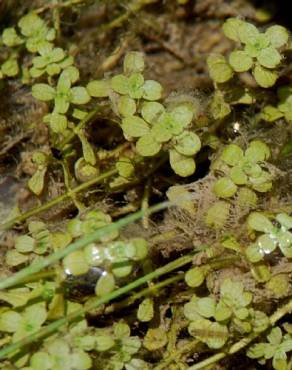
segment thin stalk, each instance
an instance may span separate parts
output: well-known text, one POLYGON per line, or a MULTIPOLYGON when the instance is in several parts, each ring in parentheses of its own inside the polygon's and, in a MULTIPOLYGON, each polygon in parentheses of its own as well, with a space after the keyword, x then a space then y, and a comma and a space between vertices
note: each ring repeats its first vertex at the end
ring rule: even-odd
POLYGON ((131 305, 143 297, 150 295, 154 295, 161 289, 165 287, 181 280, 184 278, 184 273, 180 273, 176 275, 166 279, 158 283, 150 285, 150 286, 130 296, 121 302, 118 302, 110 306, 105 309, 105 314, 108 314, 113 312, 117 310, 131 305))
MULTIPOLYGON (((122 228, 123 227, 140 219, 146 214, 142 210, 135 213, 127 216, 113 223, 106 226, 102 227, 95 231, 81 238, 74 242, 69 244, 66 248, 59 250, 43 259, 32 264, 0 282, 0 290, 2 290, 17 284, 23 279, 46 268, 47 267, 60 260, 69 254, 84 247, 89 244, 95 242, 104 236, 122 228)), ((170 206, 170 202, 164 202, 156 205, 148 209, 147 213, 151 214, 157 212, 170 206)))
POLYGON ((104 180, 117 174, 117 169, 112 169, 95 178, 88 181, 80 185, 58 197, 57 197, 46 203, 38 207, 32 209, 0 225, 0 230, 4 230, 8 229, 17 223, 24 221, 30 217, 40 213, 49 209, 65 200, 72 197, 72 195, 87 189, 91 186, 101 182, 104 180))
POLYGON ((60 143, 59 149, 63 151, 66 146, 66 145, 70 143, 78 132, 84 128, 96 115, 99 111, 100 110, 99 106, 88 113, 85 117, 85 118, 80 121, 74 130, 71 131, 70 135, 68 135, 64 141, 60 143))
MULTIPOLYGON (((64 325, 74 320, 79 317, 82 317, 85 313, 111 301, 149 282, 150 281, 179 268, 191 262, 193 258, 193 254, 191 254, 180 258, 163 266, 148 274, 100 298, 96 298, 92 303, 85 308, 77 310, 65 317, 57 320, 35 333, 3 348, 0 352, 0 359, 4 359, 8 355, 33 342, 54 332, 64 325)), ((139 212, 141 218, 142 214, 139 212)))
MULTIPOLYGON (((214 355, 190 367, 189 366, 189 370, 197 370, 205 368, 205 367, 215 363, 229 355, 233 355, 244 348, 248 345, 257 337, 267 329, 264 329, 259 332, 250 334, 234 344, 225 352, 221 352, 214 355)), ((292 311, 292 298, 288 303, 281 307, 277 310, 270 316, 270 326, 274 326, 273 325, 284 316, 292 311)))

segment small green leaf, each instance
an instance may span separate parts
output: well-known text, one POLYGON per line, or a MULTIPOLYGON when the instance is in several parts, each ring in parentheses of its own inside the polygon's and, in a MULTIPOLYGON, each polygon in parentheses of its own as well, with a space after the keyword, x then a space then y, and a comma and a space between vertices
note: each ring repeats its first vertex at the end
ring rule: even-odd
POLYGON ((229 216, 230 210, 230 204, 224 201, 217 201, 209 207, 205 216, 204 220, 207 226, 211 227, 215 229, 219 229, 223 228, 227 221, 229 216))
POLYGON ((143 341, 143 345, 147 350, 151 351, 155 351, 162 348, 166 345, 168 340, 167 337, 166 331, 162 328, 158 327, 159 328, 153 328, 148 329, 143 341))
POLYGON ((33 97, 39 100, 44 101, 49 101, 54 99, 55 97, 55 89, 47 84, 41 83, 40 83, 32 86, 32 93, 33 97))
POLYGON ((154 310, 153 303, 153 299, 149 298, 145 298, 139 305, 137 316, 138 320, 142 322, 147 322, 151 321, 154 316, 154 310))
POLYGON ((268 38, 272 46, 278 48, 284 45, 288 42, 289 36, 287 29, 282 26, 278 25, 273 25, 266 30, 265 34, 268 38))
POLYGON ((110 90, 110 84, 108 80, 92 80, 94 81, 90 81, 87 85, 86 88, 90 96, 95 97, 101 98, 102 97, 108 97, 110 90))
POLYGON ((173 149, 169 151, 169 159, 171 167, 177 175, 178 175, 182 177, 186 177, 190 176, 194 173, 196 169, 196 165, 194 159, 191 157, 186 156, 179 153, 174 149, 173 149))
POLYGON ((283 113, 278 109, 277 108, 270 105, 266 105, 260 113, 260 117, 264 120, 268 122, 273 122, 283 117, 283 113))
POLYGON ((87 91, 84 87, 75 87, 71 88, 71 103, 78 105, 80 105, 88 103, 90 100, 90 96, 87 91))
POLYGON ((139 154, 145 157, 152 156, 158 154, 162 147, 161 143, 157 142, 155 139, 155 137, 152 132, 146 134, 140 138, 139 139, 136 144, 136 149, 139 154))
POLYGON ((164 113, 165 109, 164 109, 163 105, 157 102, 144 102, 141 109, 141 114, 144 120, 151 124, 155 124, 158 120, 162 113, 164 113))
POLYGON ((257 244, 255 243, 253 244, 252 244, 247 247, 245 252, 247 257, 250 262, 255 263, 256 263, 263 259, 264 255, 264 251, 261 249, 259 249, 257 244))
POLYGON ((143 86, 143 98, 146 100, 153 101, 161 99, 162 95, 162 88, 161 84, 156 81, 152 80, 146 80, 143 86))
POLYGON ((253 63, 253 61, 251 57, 244 51, 238 50, 234 50, 229 56, 229 62, 233 69, 237 72, 243 72, 247 71, 252 67, 253 63))
POLYGON ((96 285, 95 289, 95 293, 97 296, 101 296, 105 295, 109 293, 115 289, 115 281, 114 276, 110 273, 106 273, 102 276, 101 276, 96 285))
POLYGON ((96 162, 96 157, 93 149, 87 139, 83 133, 79 132, 78 136, 81 142, 82 146, 82 148, 83 156, 86 162, 87 162, 93 166, 95 166, 96 162))
POLYGON ((127 94, 129 89, 128 82, 128 78, 125 76, 121 74, 115 76, 110 80, 111 87, 114 91, 122 95, 123 95, 127 94))
POLYGON ((270 280, 266 283, 266 288, 270 290, 275 298, 282 298, 288 295, 289 293, 289 276, 286 274, 277 274, 279 275, 272 276, 270 280))
POLYGON ((135 168, 130 158, 126 157, 121 157, 116 163, 116 167, 118 171, 119 175, 125 178, 130 178, 134 173, 135 168))
POLYGON ((9 47, 13 47, 21 45, 23 42, 22 38, 17 35, 15 28, 11 27, 7 28, 5 28, 2 34, 2 38, 3 44, 9 47))
POLYGON ((250 43, 252 44, 257 41, 256 40, 259 34, 259 32, 256 27, 252 24, 247 22, 242 21, 238 26, 238 35, 241 42, 245 44, 249 44, 250 43))
POLYGON ((212 54, 207 58, 207 62, 211 78, 217 83, 222 83, 226 82, 231 79, 233 75, 233 71, 229 64, 227 62, 224 56, 220 55, 212 54))
POLYGON ((242 167, 238 165, 239 166, 234 166, 230 171, 230 179, 237 185, 243 185, 247 184, 248 180, 248 178, 244 171, 243 171, 242 167))
POLYGON ((194 267, 186 272, 185 277, 185 281, 188 286, 193 287, 197 287, 201 285, 204 282, 206 274, 204 269, 200 267, 194 267))
POLYGON ((27 235, 22 235, 17 238, 15 243, 15 247, 18 252, 25 253, 33 251, 35 244, 35 240, 31 237, 27 235))
POLYGON ((105 352, 109 350, 113 347, 114 347, 115 343, 114 339, 109 335, 97 335, 95 339, 96 345, 95 349, 99 352, 105 352))
POLYGON ((253 75, 258 85, 264 88, 268 88, 274 85, 278 77, 278 76, 277 72, 271 71, 259 65, 256 65, 253 71, 253 75))
POLYGON ((36 170, 36 171, 33 175, 29 180, 28 183, 28 187, 34 194, 39 195, 43 192, 45 176, 47 169, 45 166, 44 168, 40 168, 36 170))
POLYGON ((253 229, 257 231, 267 233, 272 232, 274 231, 274 227, 272 223, 266 216, 261 213, 257 212, 254 212, 250 214, 247 220, 248 226, 253 229))
POLYGON ((275 48, 271 47, 268 47, 263 49, 258 53, 257 58, 258 62, 264 67, 269 68, 275 68, 280 64, 281 60, 281 56, 280 54, 275 48))
POLYGON ((87 273, 89 269, 89 266, 85 258, 83 251, 75 251, 66 256, 63 260, 63 264, 64 268, 66 274, 75 276, 82 275, 87 273))
POLYGON ((194 155, 199 151, 201 147, 201 143, 200 139, 196 133, 184 131, 182 134, 176 137, 177 142, 175 146, 173 147, 177 150, 176 151, 183 155, 190 156, 194 155))
POLYGON ((259 140, 253 140, 245 152, 245 156, 249 161, 253 163, 258 162, 265 161, 270 158, 271 154, 269 147, 263 142, 259 140))
POLYGON ((127 136, 132 137, 141 137, 145 135, 149 132, 150 128, 146 122, 141 118, 137 116, 130 116, 128 117, 127 117, 122 120, 122 124, 121 126, 123 131, 127 136))
POLYGON ((143 53, 135 51, 132 51, 127 53, 124 59, 123 65, 123 69, 125 74, 129 75, 133 73, 140 73, 144 71, 144 58, 143 53))
POLYGON ((216 195, 217 196, 223 198, 227 198, 231 197, 236 193, 237 189, 237 187, 232 180, 227 177, 220 178, 222 179, 217 180, 213 188, 213 190, 216 195))
POLYGON ((19 67, 17 59, 13 58, 10 58, 2 64, 1 68, 1 72, 5 75, 9 77, 13 77, 17 75, 19 72, 19 67))
POLYGON ((135 100, 127 96, 121 96, 118 101, 118 105, 117 105, 119 113, 123 116, 125 117, 134 115, 136 111, 136 105, 135 100))
POLYGON ((195 303, 196 305, 196 311, 202 316, 206 318, 209 318, 214 316, 215 312, 216 302, 214 298, 210 297, 199 298, 195 303))
POLYGON ((234 166, 238 164, 243 158, 243 151, 238 145, 234 144, 229 144, 231 145, 226 146, 223 151, 220 157, 220 159, 224 161, 226 163, 231 166, 234 166))
POLYGON ((188 330, 191 335, 198 338, 201 341, 207 344, 209 348, 217 349, 223 347, 226 342, 228 338, 228 332, 227 327, 216 322, 212 322, 206 319, 199 319, 201 320, 192 321, 189 325, 188 330))
POLYGON ((242 23, 243 21, 237 18, 228 18, 224 23, 222 28, 225 35, 227 37, 232 40, 237 42, 240 41, 239 34, 239 27, 242 23))

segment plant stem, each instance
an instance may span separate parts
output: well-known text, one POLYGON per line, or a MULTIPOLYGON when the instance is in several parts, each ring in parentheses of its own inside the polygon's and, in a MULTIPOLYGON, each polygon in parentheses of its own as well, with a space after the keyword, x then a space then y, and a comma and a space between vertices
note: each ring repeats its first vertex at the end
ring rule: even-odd
MULTIPOLYGON (((226 352, 221 352, 214 355, 190 367, 189 366, 189 370, 198 370, 215 363, 222 359, 239 351, 246 347, 249 344, 257 337, 267 329, 262 330, 262 331, 255 333, 254 332, 250 334, 231 346, 226 352)), ((292 312, 292 298, 288 303, 281 307, 277 310, 270 316, 270 326, 272 326, 279 320, 288 313, 292 312)))
POLYGON ((165 287, 181 280, 184 278, 184 273, 180 273, 176 275, 166 279, 158 283, 154 284, 132 295, 126 299, 121 302, 118 302, 110 306, 105 309, 105 314, 108 314, 133 304, 136 301, 145 296, 151 295, 155 295, 159 290, 165 287))
MULTIPOLYGON (((104 236, 122 228, 123 227, 140 219, 145 215, 145 210, 144 212, 140 210, 133 214, 127 216, 113 223, 100 228, 97 230, 85 236, 70 244, 65 248, 58 251, 43 259, 32 264, 0 282, 0 290, 2 290, 12 286, 18 283, 23 279, 27 277, 32 274, 36 273, 40 271, 63 258, 69 254, 84 247, 89 244, 95 242, 104 236)), ((163 202, 151 207, 147 211, 147 213, 150 214, 157 212, 170 206, 170 202, 163 202)))
POLYGON ((64 141, 60 143, 59 149, 63 151, 66 146, 66 145, 70 143, 78 132, 84 128, 96 115, 99 111, 100 110, 99 106, 88 113, 85 117, 85 118, 80 121, 74 130, 71 131, 70 135, 68 135, 64 141))
POLYGON ((106 179, 113 176, 117 173, 117 169, 112 169, 95 178, 88 181, 80 185, 58 197, 57 197, 46 203, 38 207, 32 209, 0 225, 0 230, 4 230, 8 229, 18 222, 21 222, 32 216, 33 216, 49 209, 63 201, 67 199, 67 198, 71 198, 75 194, 84 190, 85 190, 91 186, 101 182, 106 179))
MULTIPOLYGON (((4 359, 8 355, 29 344, 37 340, 54 332, 67 323, 70 322, 78 317, 82 317, 85 313, 111 301, 139 287, 156 278, 179 268, 191 262, 193 258, 193 254, 187 255, 167 264, 144 276, 100 298, 96 298, 92 303, 85 308, 82 308, 72 313, 65 317, 55 321, 37 332, 3 348, 0 352, 0 359, 4 359)), ((144 215, 140 211, 136 214, 136 218, 139 213, 140 218, 144 215)), ((153 212, 153 206, 148 210, 153 212)), ((158 210, 157 205, 155 210, 158 210)), ((160 210, 162 206, 160 203, 160 210)), ((98 233, 96 232, 92 234, 98 233)))

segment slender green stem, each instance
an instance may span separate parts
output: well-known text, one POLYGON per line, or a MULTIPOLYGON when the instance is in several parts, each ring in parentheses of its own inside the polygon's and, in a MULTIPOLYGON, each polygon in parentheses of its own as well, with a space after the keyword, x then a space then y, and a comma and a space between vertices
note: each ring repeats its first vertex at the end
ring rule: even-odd
MULTIPOLYGON (((99 229, 85 236, 70 244, 65 248, 58 251, 43 259, 32 264, 0 282, 0 290, 2 290, 12 286, 18 283, 23 279, 27 277, 32 274, 36 273, 40 271, 63 258, 69 254, 84 247, 89 244, 95 242, 101 238, 101 237, 111 233, 116 230, 118 230, 125 226, 138 220, 142 218, 146 214, 142 210, 135 213, 127 216, 113 223, 99 229)), ((170 206, 170 202, 164 202, 156 205, 148 209, 146 213, 151 214, 157 212, 170 206)))
MULTIPOLYGON (((84 308, 77 310, 65 317, 55 321, 37 332, 5 347, 0 352, 0 359, 4 358, 8 355, 29 344, 37 340, 54 332, 67 323, 70 322, 78 317, 82 317, 85 313, 111 301, 149 282, 150 281, 179 268, 191 262, 193 258, 193 254, 187 255, 167 264, 144 276, 100 298, 96 298, 91 304, 84 308)), ((139 213, 141 219, 142 213, 138 211, 137 216, 139 213)), ((159 210, 157 206, 155 210, 159 210)), ((160 203, 160 210, 162 206, 160 203)), ((152 211, 153 213, 153 206, 152 211)))
MULTIPOLYGON (((244 348, 248 345, 257 337, 267 329, 262 330, 262 331, 255 333, 254 332, 234 344, 225 352, 221 352, 214 355, 190 367, 189 366, 189 370, 198 370, 215 363, 229 355, 236 353, 244 348)), ((292 311, 292 298, 288 303, 281 307, 277 310, 270 316, 270 325, 272 326, 285 315, 292 311)))
POLYGON ((66 146, 66 145, 70 143, 78 132, 84 128, 96 115, 99 112, 100 108, 98 107, 94 109, 87 114, 84 119, 79 122, 75 129, 71 131, 70 135, 68 135, 64 141, 60 144, 59 149, 63 151, 66 146))
POLYGON ((117 169, 112 169, 95 178, 88 181, 80 185, 58 197, 57 197, 46 203, 40 206, 26 212, 21 215, 14 218, 0 225, 0 230, 4 230, 8 229, 17 223, 24 221, 30 217, 40 213, 49 209, 67 199, 73 197, 71 196, 86 189, 91 186, 101 182, 106 179, 113 176, 117 173, 117 169))
POLYGON ((118 302, 106 308, 105 313, 108 314, 119 309, 126 307, 132 304, 136 301, 145 296, 151 295, 155 295, 159 290, 165 287, 181 280, 184 278, 184 273, 180 273, 176 275, 166 279, 158 283, 152 285, 152 284, 148 287, 130 296, 126 299, 121 302, 118 302))

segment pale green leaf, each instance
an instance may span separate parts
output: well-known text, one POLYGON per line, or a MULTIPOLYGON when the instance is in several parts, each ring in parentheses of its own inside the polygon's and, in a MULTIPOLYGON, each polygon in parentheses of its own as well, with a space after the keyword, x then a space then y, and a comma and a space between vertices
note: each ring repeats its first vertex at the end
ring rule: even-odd
POLYGON ((92 80, 94 81, 90 81, 87 85, 86 88, 90 96, 95 97, 108 97, 110 90, 110 84, 108 80, 92 80))
POLYGON ((277 72, 271 71, 259 65, 256 65, 253 71, 253 75, 258 85, 264 88, 268 88, 274 85, 278 77, 278 76, 277 72))
POLYGON ((146 134, 140 138, 139 139, 136 144, 136 149, 139 154, 146 157, 151 156, 158 154, 162 146, 161 143, 157 142, 155 139, 155 137, 152 132, 146 134))
POLYGON ((146 122, 141 118, 137 116, 130 116, 128 117, 127 117, 122 120, 122 124, 121 126, 123 131, 127 136, 132 137, 141 137, 147 134, 150 130, 150 128, 146 122))
POLYGON ((139 305, 137 313, 137 317, 139 321, 143 322, 147 322, 151 321, 154 316, 154 311, 153 300, 150 298, 145 298, 139 305))
POLYGON ((162 95, 162 89, 163 91, 161 84, 156 81, 152 80, 146 80, 143 86, 143 98, 146 100, 153 101, 161 99, 162 95))
POLYGON ((173 149, 169 151, 169 159, 171 167, 177 175, 178 175, 182 177, 186 177, 190 176, 194 173, 196 169, 196 165, 194 159, 191 157, 185 156, 179 153, 174 149, 173 149))
POLYGON ((176 137, 176 143, 174 147, 176 151, 183 155, 190 156, 194 155, 199 151, 201 147, 201 143, 200 139, 196 133, 184 131, 182 134, 176 137))
POLYGON ((231 179, 227 177, 223 177, 218 180, 215 183, 213 190, 216 195, 217 196, 221 198, 227 198, 231 197, 236 193, 237 189, 237 187, 231 179))
POLYGON ((55 97, 55 89, 47 84, 41 83, 40 83, 32 86, 32 93, 33 97, 39 100, 44 101, 49 101, 54 99, 55 97))
POLYGON ((232 68, 237 72, 243 72, 247 71, 252 67, 253 63, 253 61, 251 57, 244 51, 238 50, 234 50, 229 56, 229 62, 232 68))
POLYGON ((274 47, 278 48, 284 45, 288 42, 289 36, 287 29, 285 27, 278 25, 273 25, 267 29, 265 33, 268 38, 269 38, 270 42, 274 47))
POLYGON ((233 71, 229 64, 227 62, 224 56, 220 55, 212 54, 207 58, 207 62, 209 70, 210 75, 213 80, 218 83, 222 83, 226 82, 231 79, 233 75, 233 71))

